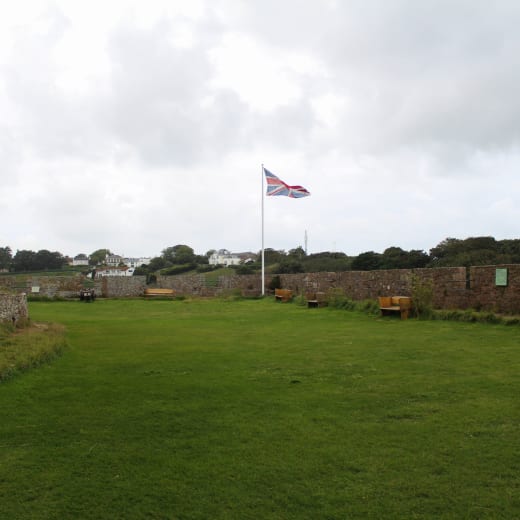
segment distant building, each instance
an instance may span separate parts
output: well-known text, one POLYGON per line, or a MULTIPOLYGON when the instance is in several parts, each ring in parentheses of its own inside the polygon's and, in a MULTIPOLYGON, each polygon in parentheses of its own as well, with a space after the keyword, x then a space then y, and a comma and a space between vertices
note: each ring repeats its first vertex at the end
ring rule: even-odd
POLYGON ((225 249, 220 249, 211 255, 208 260, 210 265, 220 265, 225 266, 238 265, 244 263, 248 263, 254 261, 255 254, 251 253, 232 253, 225 249))
POLYGON ((121 256, 111 254, 113 255, 107 255, 105 259, 105 262, 107 266, 112 267, 116 267, 120 265, 120 264, 124 264, 124 258, 121 256))
POLYGON ((132 276, 134 273, 134 268, 124 266, 120 267, 109 266, 105 267, 101 267, 96 269, 95 274, 95 278, 110 277, 117 277, 132 276))
POLYGON ((89 259, 87 255, 83 254, 78 254, 73 258, 72 265, 75 266, 88 266, 89 264, 89 259))
POLYGON ((151 257, 142 257, 140 258, 124 258, 123 261, 126 266, 135 268, 143 265, 147 265, 151 262, 151 257))

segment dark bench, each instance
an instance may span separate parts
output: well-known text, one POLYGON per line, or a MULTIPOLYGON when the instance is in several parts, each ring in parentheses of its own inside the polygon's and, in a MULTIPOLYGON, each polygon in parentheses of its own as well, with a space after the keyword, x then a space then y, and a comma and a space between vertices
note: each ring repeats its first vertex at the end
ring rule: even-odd
POLYGON ((393 296, 389 297, 385 296, 381 296, 378 298, 379 302, 379 307, 381 311, 382 316, 391 315, 389 314, 399 313, 402 320, 404 320, 408 318, 411 309, 412 301, 410 297, 400 296, 393 296))
POLYGON ((96 296, 95 291, 94 289, 81 289, 79 292, 79 297, 81 301, 91 302, 95 300, 96 296))

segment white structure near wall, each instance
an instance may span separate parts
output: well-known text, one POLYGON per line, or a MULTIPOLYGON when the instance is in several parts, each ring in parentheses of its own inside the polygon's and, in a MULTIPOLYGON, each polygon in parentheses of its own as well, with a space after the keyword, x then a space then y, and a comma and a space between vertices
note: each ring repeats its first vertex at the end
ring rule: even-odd
POLYGON ((72 265, 75 266, 88 266, 89 264, 89 259, 87 255, 85 254, 77 254, 73 259, 72 265))
POLYGON ((126 266, 135 268, 143 265, 147 265, 150 263, 151 259, 150 257, 143 257, 139 258, 124 258, 123 261, 126 266))
POLYGON ((208 260, 210 265, 222 265, 226 266, 235 265, 239 265, 242 261, 238 255, 230 253, 227 249, 221 249, 211 255, 208 260))
POLYGON ((123 266, 125 267, 101 267, 96 269, 95 274, 95 278, 110 277, 118 277, 133 276, 134 272, 134 268, 123 266))

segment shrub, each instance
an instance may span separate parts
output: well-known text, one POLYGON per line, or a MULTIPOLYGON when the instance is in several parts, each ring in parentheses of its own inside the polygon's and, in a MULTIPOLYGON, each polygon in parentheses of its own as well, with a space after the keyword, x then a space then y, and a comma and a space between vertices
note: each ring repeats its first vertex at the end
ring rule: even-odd
POLYGON ((253 274, 256 270, 251 266, 247 264, 242 264, 236 267, 236 273, 239 275, 244 275, 253 274))
POLYGON ((427 319, 431 317, 433 312, 433 285, 431 281, 425 281, 420 279, 414 275, 412 275, 412 306, 414 314, 419 318, 425 318, 427 319))
POLYGON ((196 270, 198 274, 199 273, 205 273, 213 271, 217 269, 218 267, 219 266, 209 265, 205 264, 207 265, 199 265, 196 270))
POLYGON ((327 299, 329 307, 338 309, 351 310, 356 310, 356 303, 345 295, 341 289, 330 289, 327 294, 327 299))
POLYGON ((378 315, 380 312, 379 303, 375 300, 370 299, 366 299, 359 302, 357 302, 357 307, 358 307, 360 311, 370 314, 373 314, 378 315))
POLYGON ((195 269, 196 265, 192 263, 187 263, 189 264, 184 264, 174 265, 170 267, 163 269, 160 271, 162 275, 169 276, 181 274, 195 269))
POLYGON ((276 275, 272 277, 272 278, 268 285, 268 289, 272 291, 281 288, 281 281, 280 276, 276 275))

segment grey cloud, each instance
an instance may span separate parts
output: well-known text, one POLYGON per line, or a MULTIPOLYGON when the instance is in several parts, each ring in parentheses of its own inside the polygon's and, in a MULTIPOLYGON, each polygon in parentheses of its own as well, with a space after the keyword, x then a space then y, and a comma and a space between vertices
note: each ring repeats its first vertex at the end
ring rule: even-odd
POLYGON ((169 33, 172 28, 163 24, 145 32, 121 28, 112 39, 109 51, 114 64, 112 81, 113 89, 112 97, 108 102, 107 108, 114 135, 135 150, 142 160, 154 164, 173 164, 188 165, 212 158, 215 153, 224 154, 241 139, 248 110, 235 93, 223 89, 215 90, 211 88, 212 67, 207 54, 207 42, 187 49, 174 48, 169 39, 169 33))
POLYGON ((520 3, 505 0, 492 4, 482 1, 431 1, 417 2, 408 0, 391 2, 380 1, 314 2, 285 2, 281 4, 272 0, 250 8, 247 27, 269 44, 311 54, 326 66, 330 74, 330 82, 321 81, 318 90, 345 97, 350 102, 344 112, 341 130, 321 144, 333 148, 339 147, 356 154, 368 153, 387 154, 399 147, 416 147, 426 152, 430 149, 447 156, 465 156, 464 147, 506 149, 519 143, 518 120, 520 113, 520 98, 514 93, 520 91, 520 68, 517 57, 520 47, 517 25, 520 18, 520 3), (277 17, 272 16, 276 6, 277 17))

